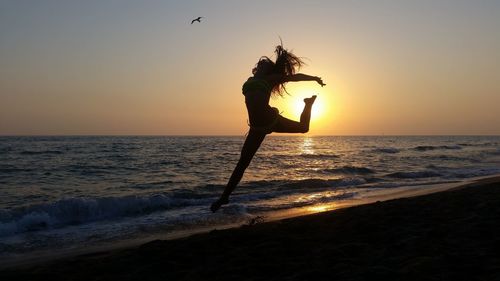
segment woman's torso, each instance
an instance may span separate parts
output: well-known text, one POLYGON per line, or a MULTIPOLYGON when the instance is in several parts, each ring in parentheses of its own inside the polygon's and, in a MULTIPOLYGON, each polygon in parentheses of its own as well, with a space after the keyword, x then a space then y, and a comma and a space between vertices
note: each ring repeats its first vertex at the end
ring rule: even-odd
POLYGON ((277 115, 276 110, 272 108, 269 104, 272 88, 271 84, 264 79, 259 79, 251 77, 243 84, 242 91, 245 96, 245 101, 249 117, 250 125, 255 126, 265 126, 271 124, 276 119, 277 115))

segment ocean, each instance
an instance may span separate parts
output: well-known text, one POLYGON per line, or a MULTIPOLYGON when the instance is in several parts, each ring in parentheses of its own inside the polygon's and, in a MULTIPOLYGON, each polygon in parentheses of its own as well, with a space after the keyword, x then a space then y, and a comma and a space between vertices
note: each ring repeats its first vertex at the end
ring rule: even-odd
POLYGON ((425 188, 432 184, 459 182, 476 177, 500 174, 500 136, 302 136, 268 136, 247 170, 240 185, 234 192, 230 203, 213 215, 208 207, 220 194, 238 160, 244 137, 94 136, 0 137, 0 261, 19 259, 42 252, 69 251, 174 233, 234 224, 243 224, 258 216, 263 217, 279 211, 318 206, 360 198, 375 191, 401 189, 406 187, 425 188))

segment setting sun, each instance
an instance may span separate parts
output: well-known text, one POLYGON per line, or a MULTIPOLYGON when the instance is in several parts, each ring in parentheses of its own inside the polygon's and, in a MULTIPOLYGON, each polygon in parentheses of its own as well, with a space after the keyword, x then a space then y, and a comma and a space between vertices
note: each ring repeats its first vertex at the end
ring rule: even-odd
POLYGON ((324 127, 331 123, 332 111, 331 99, 330 97, 331 93, 327 92, 324 88, 319 88, 312 84, 298 85, 290 84, 286 86, 290 94, 289 96, 287 95, 282 98, 276 98, 272 100, 272 106, 276 106, 284 117, 294 120, 299 121, 302 112, 304 108, 304 98, 308 98, 314 95, 318 95, 312 109, 311 120, 312 125, 311 130, 312 132, 316 131, 317 132, 320 127, 324 127))
MULTIPOLYGON (((311 119, 313 122, 319 120, 325 112, 325 107, 324 100, 322 97, 318 96, 313 106, 311 114, 311 119)), ((294 103, 290 105, 293 107, 293 115, 296 116, 300 116, 302 112, 304 107, 304 104, 303 99, 296 98, 298 99, 294 99, 294 103)), ((304 95, 299 95, 302 96, 304 95)))

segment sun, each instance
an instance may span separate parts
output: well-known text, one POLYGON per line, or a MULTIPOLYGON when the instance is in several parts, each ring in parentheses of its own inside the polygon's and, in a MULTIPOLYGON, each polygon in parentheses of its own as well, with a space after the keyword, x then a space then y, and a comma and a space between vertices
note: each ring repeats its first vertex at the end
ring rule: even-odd
MULTIPOLYGON (((311 115, 311 121, 315 121, 321 119, 321 118, 325 111, 324 106, 324 102, 322 101, 322 97, 318 96, 315 101, 312 108, 311 115)), ((294 101, 292 105, 293 109, 293 115, 296 116, 300 116, 304 108, 304 103, 303 99, 297 98, 298 99, 294 99, 294 101)))
POLYGON ((286 95, 282 98, 280 97, 276 98, 271 101, 271 106, 276 106, 279 110, 281 115, 292 120, 299 121, 304 107, 304 98, 309 98, 313 95, 318 95, 313 105, 311 115, 311 126, 312 130, 316 130, 325 126, 331 121, 331 98, 327 91, 321 88, 320 89, 306 85, 295 86, 287 87, 290 95, 286 95))

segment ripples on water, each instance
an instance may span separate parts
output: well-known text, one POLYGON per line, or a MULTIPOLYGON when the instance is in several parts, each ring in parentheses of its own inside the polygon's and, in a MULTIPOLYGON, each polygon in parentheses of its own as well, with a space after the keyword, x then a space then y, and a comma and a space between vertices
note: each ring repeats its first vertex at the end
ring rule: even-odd
POLYGON ((455 181, 472 177, 500 173, 500 137, 272 137, 267 138, 248 169, 240 186, 236 189, 230 205, 217 214, 208 213, 208 206, 220 193, 238 159, 243 141, 243 137, 0 137, 0 256, 16 253, 53 248, 55 244, 70 245, 77 243, 87 244, 136 237, 146 234, 182 228, 193 228, 248 219, 250 215, 355 197, 369 190, 455 181))

